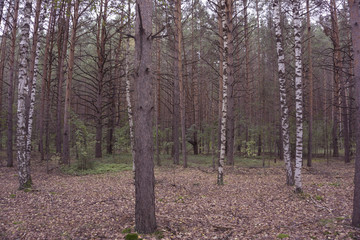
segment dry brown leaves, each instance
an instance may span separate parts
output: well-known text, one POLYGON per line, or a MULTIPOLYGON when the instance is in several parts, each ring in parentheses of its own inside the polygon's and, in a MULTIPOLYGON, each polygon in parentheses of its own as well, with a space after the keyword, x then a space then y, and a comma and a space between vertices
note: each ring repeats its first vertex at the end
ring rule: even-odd
MULTIPOLYGON (((282 168, 251 169, 225 168, 225 186, 216 186, 216 173, 207 169, 157 168, 155 172, 156 176, 156 212, 158 227, 165 239, 278 239, 287 235, 289 239, 360 239, 360 231, 350 226, 353 192, 353 166, 339 162, 328 165, 317 165, 312 169, 303 169, 304 194, 295 194, 292 188, 284 185, 285 175, 282 168)), ((38 164, 32 167, 35 190, 31 192, 17 191, 18 181, 15 169, 0 167, 0 239, 124 239, 123 229, 134 228, 134 189, 132 172, 123 172, 79 177, 63 175, 59 173, 46 174, 44 165, 38 164)), ((143 239, 156 239, 159 235, 143 235, 143 239)))

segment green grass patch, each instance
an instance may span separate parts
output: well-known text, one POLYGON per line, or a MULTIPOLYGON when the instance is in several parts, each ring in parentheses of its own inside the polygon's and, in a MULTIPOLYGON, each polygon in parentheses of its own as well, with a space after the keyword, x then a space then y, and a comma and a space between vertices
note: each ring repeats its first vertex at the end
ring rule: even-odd
POLYGON ((132 166, 131 164, 119 163, 114 163, 98 162, 94 161, 91 169, 80 169, 75 165, 67 166, 63 166, 61 169, 65 174, 78 176, 85 175, 89 175, 102 174, 111 172, 115 172, 128 171, 132 170, 132 166))
POLYGON ((277 238, 282 239, 291 237, 287 234, 286 234, 280 233, 282 234, 277 235, 277 238))

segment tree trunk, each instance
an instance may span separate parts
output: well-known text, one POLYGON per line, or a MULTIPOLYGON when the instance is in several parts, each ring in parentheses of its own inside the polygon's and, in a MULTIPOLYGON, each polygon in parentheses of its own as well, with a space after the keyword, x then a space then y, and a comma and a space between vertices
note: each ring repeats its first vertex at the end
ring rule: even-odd
POLYGON ((7 120, 7 124, 8 128, 7 135, 7 167, 12 167, 13 165, 13 110, 14 96, 14 92, 15 58, 16 38, 17 28, 17 22, 19 7, 19 0, 16 0, 14 4, 13 21, 12 25, 11 44, 9 60, 9 71, 10 75, 9 75, 8 98, 8 106, 7 113, 8 111, 7 120))
MULTIPOLYGON (((161 108, 161 40, 159 39, 155 42, 157 43, 157 47, 156 72, 156 94, 155 98, 156 110, 155 122, 156 130, 156 161, 158 166, 161 166, 160 151, 159 126, 160 122, 161 108)), ((159 31, 159 27, 157 24, 157 32, 159 31)))
POLYGON ((333 142, 333 157, 339 157, 338 140, 338 130, 339 122, 338 118, 339 104, 340 96, 339 98, 340 86, 340 77, 342 69, 341 49, 339 36, 339 32, 337 16, 337 12, 335 0, 331 0, 330 6, 331 14, 331 22, 332 26, 331 35, 331 39, 333 43, 334 50, 333 55, 334 81, 334 90, 333 88, 334 96, 333 103, 334 107, 333 126, 332 132, 333 142))
POLYGON ((135 126, 134 130, 135 136, 135 149, 136 153, 135 158, 135 196, 136 200, 135 205, 135 230, 140 233, 153 233, 156 229, 155 206, 155 198, 154 187, 155 183, 154 172, 153 154, 152 119, 153 106, 152 93, 151 64, 152 60, 151 55, 152 38, 150 37, 152 32, 152 19, 153 5, 151 0, 136 0, 135 47, 136 55, 135 62, 135 92, 136 98, 135 126))
MULTIPOLYGON (((358 108, 360 105, 360 0, 349 0, 350 14, 350 22, 352 33, 352 40, 354 65, 355 94, 355 101, 358 108)), ((353 211, 352 218, 352 225, 356 227, 360 227, 360 111, 357 111, 356 126, 356 147, 355 170, 355 174, 354 181, 355 185, 354 192, 353 211)))
POLYGON ((71 90, 73 74, 75 53, 76 35, 79 16, 79 10, 80 0, 76 0, 74 4, 74 11, 72 19, 73 19, 71 36, 70 43, 70 48, 68 64, 68 70, 66 82, 65 100, 64 117, 63 142, 63 149, 61 157, 62 164, 70 165, 70 130, 71 96, 71 90))
POLYGON ((182 40, 181 11, 181 0, 175 0, 175 26, 176 24, 175 42, 177 54, 176 53, 177 59, 177 76, 179 84, 180 98, 180 119, 181 129, 182 145, 183 165, 185 169, 187 166, 187 162, 186 139, 186 121, 185 111, 186 99, 183 79, 182 72, 182 40))
POLYGON ((234 137, 235 139, 234 132, 235 127, 234 110, 234 90, 233 92, 234 79, 233 72, 234 74, 233 63, 234 46, 233 37, 233 0, 227 0, 226 7, 227 7, 226 14, 228 27, 227 32, 228 36, 227 38, 228 44, 227 65, 228 63, 227 74, 227 132, 226 136, 227 140, 227 149, 226 153, 227 157, 227 163, 230 165, 234 165, 234 137))
POLYGON ((3 11, 4 5, 5 0, 0 0, 0 26, 1 24, 3 15, 3 11))
POLYGON ((288 117, 289 119, 288 112, 289 112, 286 99, 286 90, 285 67, 285 60, 282 39, 282 33, 280 25, 280 17, 281 9, 280 5, 279 0, 274 0, 273 9, 274 7, 274 21, 276 38, 277 44, 278 66, 279 87, 280 93, 281 115, 282 140, 283 148, 283 152, 284 156, 283 156, 286 168, 287 184, 291 186, 294 185, 294 182, 291 165, 290 143, 289 134, 289 122, 288 117))
MULTIPOLYGON (((131 149, 133 161, 133 171, 135 171, 135 159, 136 153, 135 149, 134 128, 133 114, 132 109, 131 96, 130 71, 130 40, 131 39, 127 38, 126 47, 126 57, 125 62, 126 60, 126 67, 125 71, 126 77, 126 96, 127 108, 129 125, 131 149)), ((128 31, 130 31, 130 18, 131 14, 130 5, 130 0, 128 3, 128 31)))
POLYGON ((228 107, 227 103, 228 97, 228 93, 227 89, 228 85, 228 75, 229 67, 228 60, 229 48, 228 43, 229 45, 228 38, 229 26, 227 22, 227 15, 226 0, 220 0, 220 13, 222 21, 223 37, 223 63, 222 61, 223 69, 223 77, 222 82, 223 86, 222 99, 222 103, 221 128, 221 136, 220 153, 218 165, 218 172, 217 185, 224 185, 224 176, 223 170, 225 157, 226 141, 227 114, 228 107))
POLYGON ((54 22, 53 24, 54 16, 54 3, 52 3, 52 6, 48 23, 48 27, 46 36, 46 40, 44 54, 44 58, 43 56, 44 61, 42 77, 41 96, 41 106, 39 120, 40 124, 39 135, 39 145, 41 156, 41 160, 42 162, 45 158, 44 154, 45 155, 43 139, 45 124, 46 126, 45 115, 45 109, 49 104, 48 100, 46 102, 46 97, 48 94, 49 89, 47 89, 47 81, 51 81, 46 77, 48 77, 48 73, 49 63, 48 63, 50 51, 50 44, 51 36, 53 33, 53 28, 54 22))
POLYGON ((30 162, 27 157, 26 150, 27 137, 26 120, 26 100, 29 94, 28 76, 29 66, 29 39, 32 10, 32 0, 26 0, 24 7, 23 13, 23 17, 20 28, 21 32, 20 48, 19 57, 20 62, 19 69, 18 97, 17 112, 17 156, 19 179, 19 189, 30 188, 32 183, 30 172, 30 162))
POLYGON ((295 173, 294 178, 295 176, 295 182, 296 192, 302 192, 301 170, 302 166, 303 148, 303 102, 302 79, 302 71, 301 48, 301 27, 300 8, 300 4, 299 0, 293 0, 292 4, 294 16, 294 24, 295 46, 295 88, 296 94, 295 92, 296 104, 296 158, 295 173))
MULTIPOLYGON (((9 31, 9 24, 7 24, 9 20, 10 16, 10 11, 11 7, 9 7, 8 12, 6 17, 6 21, 4 30, 4 34, 1 42, 0 69, 0 96, 4 95, 3 94, 4 80, 4 74, 5 64, 6 54, 7 42, 8 36, 4 35, 9 31)), ((3 148, 2 142, 3 136, 3 125, 0 121, 0 149, 2 152, 3 148)), ((0 97, 0 118, 2 117, 3 105, 2 97, 0 97)), ((2 160, 1 162, 0 160, 0 166, 1 164, 2 160)))
POLYGON ((58 69, 57 98, 56 121, 57 122, 56 133, 56 152, 61 154, 63 136, 62 127, 62 120, 61 122, 62 114, 62 98, 63 94, 64 70, 64 66, 67 53, 67 46, 69 35, 69 30, 70 14, 66 14, 63 11, 66 11, 66 13, 69 13, 71 8, 71 3, 69 2, 66 10, 63 9, 67 3, 63 2, 60 8, 59 25, 59 29, 58 42, 58 69))
POLYGON ((197 62, 197 56, 195 52, 196 51, 195 46, 195 42, 196 40, 194 34, 195 29, 194 26, 194 21, 195 17, 194 12, 196 6, 194 0, 192 0, 192 8, 191 12, 192 16, 191 29, 191 45, 192 63, 191 70, 193 86, 194 108, 194 121, 195 125, 194 130, 194 142, 193 147, 194 155, 198 155, 199 151, 198 150, 198 134, 200 122, 199 117, 199 110, 200 106, 199 95, 199 80, 197 74, 197 70, 196 66, 197 62))
POLYGON ((307 75, 309 83, 309 116, 308 137, 308 151, 307 162, 307 166, 310 167, 312 166, 312 147, 313 143, 312 139, 313 131, 313 82, 313 75, 312 56, 312 52, 311 33, 310 12, 310 6, 309 0, 306 0, 307 22, 307 43, 308 65, 308 70, 307 75))

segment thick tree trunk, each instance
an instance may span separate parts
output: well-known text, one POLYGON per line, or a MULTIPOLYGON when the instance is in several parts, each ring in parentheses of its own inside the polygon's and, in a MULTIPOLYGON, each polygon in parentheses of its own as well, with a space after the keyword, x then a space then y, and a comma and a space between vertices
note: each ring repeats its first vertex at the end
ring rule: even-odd
POLYGON ((218 165, 218 172, 217 185, 224 185, 224 175, 223 170, 225 158, 226 142, 227 115, 228 105, 227 106, 228 94, 227 88, 228 86, 228 73, 229 69, 228 58, 229 50, 228 43, 228 37, 229 27, 227 21, 227 15, 226 0, 220 0, 220 13, 222 21, 223 37, 223 63, 222 61, 223 69, 223 77, 222 82, 223 86, 222 99, 222 105, 221 126, 220 124, 221 130, 221 136, 220 153, 218 165))
POLYGON ((303 148, 303 102, 302 79, 302 71, 301 48, 301 27, 300 8, 300 4, 299 0, 293 0, 292 4, 294 16, 294 24, 295 46, 295 88, 296 92, 295 95, 296 101, 296 161, 294 177, 295 177, 295 182, 296 192, 302 192, 301 170, 302 166, 303 148))
POLYGON ((23 17, 20 28, 21 32, 19 59, 20 63, 19 68, 19 76, 17 110, 17 146, 17 156, 19 179, 19 189, 31 187, 30 162, 27 157, 26 150, 27 137, 26 130, 26 100, 29 94, 28 74, 29 68, 29 39, 31 19, 32 7, 32 0, 26 0, 24 6, 23 17))
POLYGON ((282 140, 284 159, 286 169, 287 183, 289 185, 294 185, 294 181, 292 172, 291 163, 290 145, 288 112, 289 112, 286 99, 286 90, 285 67, 285 60, 282 39, 282 34, 280 24, 280 17, 281 9, 280 5, 279 0, 274 0, 273 9, 274 7, 274 21, 276 38, 277 44, 278 66, 279 87, 280 91, 281 116, 282 140))
MULTIPOLYGON (((355 100, 358 109, 360 105, 360 0, 349 0, 350 14, 350 22, 352 30, 352 39, 354 66, 355 94, 355 100)), ((356 149, 355 172, 354 182, 355 184, 354 193, 353 210, 352 221, 352 225, 356 227, 360 227, 360 113, 359 108, 357 112, 356 125, 356 149)))
POLYGON ((152 117, 153 109, 151 68, 152 38, 150 37, 152 32, 152 20, 153 4, 151 0, 137 0, 136 5, 135 47, 136 54, 135 63, 135 93, 136 99, 135 104, 135 149, 136 153, 135 158, 135 196, 136 200, 135 205, 135 228, 138 233, 153 233, 156 229, 155 206, 155 195, 154 188, 155 184, 153 156, 153 145, 152 128, 153 124, 152 117))
MULTIPOLYGON (((159 127, 160 123, 161 107, 161 40, 159 39, 155 42, 157 43, 157 47, 156 72, 156 94, 155 98, 156 110, 155 122, 156 130, 156 161, 158 166, 161 166, 160 151, 160 142, 159 127)), ((157 31, 159 31, 158 25, 157 27, 157 31)))
POLYGON ((308 151, 307 162, 307 166, 310 167, 312 166, 312 150, 313 140, 312 142, 313 136, 312 138, 313 132, 313 76, 312 55, 311 29, 310 16, 310 6, 309 0, 306 0, 307 22, 307 51, 308 57, 308 70, 307 75, 309 83, 309 116, 308 137, 308 151))
POLYGON ((63 150, 61 156, 62 164, 70 165, 70 122, 71 92, 72 81, 74 68, 75 49, 76 39, 76 35, 79 16, 79 10, 80 0, 76 0, 74 4, 74 11, 72 19, 73 19, 71 36, 70 43, 70 48, 68 64, 68 70, 66 82, 65 101, 64 117, 63 140, 63 150))
POLYGON ((8 127, 7 134, 7 167, 13 167, 13 114, 14 92, 14 88, 15 66, 15 56, 16 40, 17 26, 17 22, 19 7, 19 0, 16 0, 14 4, 13 18, 11 38, 11 44, 9 60, 9 80, 8 93, 7 126, 8 127))

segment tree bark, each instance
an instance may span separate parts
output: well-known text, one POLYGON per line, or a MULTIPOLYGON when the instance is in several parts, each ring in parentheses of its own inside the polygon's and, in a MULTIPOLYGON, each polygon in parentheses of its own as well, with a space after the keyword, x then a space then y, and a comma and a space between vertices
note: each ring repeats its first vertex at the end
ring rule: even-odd
POLYGON ((224 185, 224 175, 223 170, 225 158, 226 142, 227 113, 228 107, 227 103, 228 97, 228 93, 227 89, 228 85, 228 67, 229 69, 228 59, 229 50, 228 43, 228 37, 229 27, 227 21, 227 15, 226 0, 220 0, 220 13, 222 21, 223 37, 223 63, 222 61, 223 69, 223 76, 222 83, 223 87, 222 98, 222 105, 221 126, 220 124, 221 130, 221 135, 220 154, 218 164, 218 172, 217 185, 224 185))
POLYGON ((20 60, 19 71, 18 97, 17 106, 17 161, 18 165, 19 181, 19 189, 29 188, 32 184, 30 172, 30 162, 27 157, 26 150, 27 137, 26 130, 26 100, 29 94, 28 74, 29 68, 29 39, 31 19, 32 9, 32 0, 26 0, 25 3, 23 13, 23 18, 20 25, 21 35, 19 53, 20 54, 19 59, 20 60))
POLYGON ((136 112, 135 113, 135 149, 136 153, 135 158, 135 196, 136 200, 135 205, 135 228, 138 233, 153 233, 156 229, 155 206, 155 195, 154 190, 155 180, 154 175, 153 148, 152 125, 153 127, 152 114, 154 109, 152 95, 151 63, 152 61, 151 55, 152 51, 152 40, 151 36, 152 32, 152 22, 153 4, 151 0, 136 0, 136 7, 135 43, 135 94, 136 98, 135 105, 136 112))
POLYGON ((80 0, 76 0, 74 4, 74 11, 71 36, 70 43, 70 48, 68 64, 68 70, 66 82, 65 101, 64 116, 63 139, 63 150, 61 156, 62 164, 70 165, 70 130, 71 96, 71 90, 73 74, 74 64, 75 53, 76 37, 77 28, 79 16, 79 10, 80 0))
POLYGON ((44 129, 46 124, 45 117, 45 112, 46 112, 45 108, 48 108, 48 98, 45 97, 49 94, 49 90, 47 87, 47 81, 51 81, 47 78, 48 76, 49 63, 50 47, 51 35, 53 34, 54 18, 54 3, 52 3, 52 6, 48 23, 48 27, 46 36, 46 40, 43 61, 44 62, 43 69, 42 77, 41 96, 41 106, 39 120, 40 124, 39 129, 39 145, 41 156, 41 161, 45 160, 44 141, 43 142, 44 129))
POLYGON ((280 19, 281 9, 280 5, 279 0, 274 0, 273 6, 274 10, 274 20, 276 39, 277 43, 278 67, 279 88, 280 92, 281 116, 282 139, 284 159, 286 170, 287 181, 287 185, 294 186, 294 182, 291 165, 290 145, 288 112, 289 112, 287 104, 286 95, 286 90, 285 67, 285 59, 283 47, 282 33, 280 25, 280 19))
MULTIPOLYGON (((131 149, 133 161, 133 171, 135 171, 135 158, 136 154, 135 147, 134 130, 133 109, 132 111, 131 92, 130 71, 130 40, 131 39, 127 38, 126 43, 126 60, 125 58, 126 64, 125 68, 126 80, 126 93, 127 111, 128 115, 129 127, 131 149)), ((130 31, 130 16, 131 18, 130 0, 128 3, 128 24, 127 22, 128 31, 130 31)))
POLYGON ((294 19, 294 26, 295 48, 295 88, 296 94, 295 92, 296 104, 296 147, 295 174, 294 172, 296 192, 302 192, 302 185, 301 174, 303 150, 303 102, 302 79, 302 71, 301 48, 301 27, 300 8, 300 4, 299 0, 292 0, 294 19))
POLYGON ((338 118, 339 108, 339 102, 340 98, 339 94, 340 90, 341 73, 342 69, 341 49, 339 35, 338 21, 337 16, 337 12, 335 0, 331 0, 330 4, 331 18, 332 29, 331 32, 331 39, 333 43, 334 50, 333 54, 334 82, 334 90, 333 88, 334 96, 333 103, 334 107, 333 124, 332 134, 333 142, 333 157, 339 157, 338 140, 338 130, 339 122, 338 118))
POLYGON ((312 55, 312 44, 311 33, 310 12, 310 6, 309 0, 306 0, 307 22, 307 41, 308 66, 308 70, 307 75, 309 83, 309 116, 308 137, 308 151, 307 162, 307 166, 310 167, 312 166, 312 150, 313 140, 312 142, 313 136, 313 84, 313 76, 312 55))
POLYGON ((356 148, 355 167, 355 171, 354 184, 355 182, 354 193, 353 209, 352 220, 352 225, 356 227, 360 227, 360 113, 359 109, 360 103, 360 0, 349 0, 350 16, 350 22, 352 35, 352 39, 354 66, 355 93, 355 99, 358 110, 356 114, 357 114, 356 123, 356 148))
POLYGON ((8 128, 7 133, 7 167, 13 167, 13 112, 14 96, 14 92, 15 58, 16 39, 18 14, 19 8, 19 0, 16 0, 14 4, 13 18, 11 38, 11 43, 9 61, 9 78, 8 95, 7 124, 8 128))
MULTIPOLYGON (((4 29, 4 34, 2 38, 1 44, 0 67, 0 96, 4 95, 3 94, 4 82, 4 72, 5 66, 6 52, 7 42, 8 36, 4 35, 9 31, 9 26, 8 22, 10 17, 10 11, 11 7, 9 7, 8 10, 6 18, 6 21, 4 29)), ((2 142, 3 136, 3 127, 1 121, 0 123, 0 150, 3 150, 3 146, 2 142)), ((2 97, 0 97, 0 117, 2 117, 3 104, 2 97)), ((1 162, 0 160, 0 166, 1 164, 2 160, 1 162)))
POLYGON ((183 166, 185 169, 187 166, 187 161, 186 138, 186 123, 185 108, 186 102, 184 85, 182 73, 182 37, 181 14, 181 0, 175 0, 175 26, 176 24, 175 42, 177 54, 176 53, 177 59, 177 76, 179 84, 180 106, 180 118, 181 130, 182 144, 183 166))

